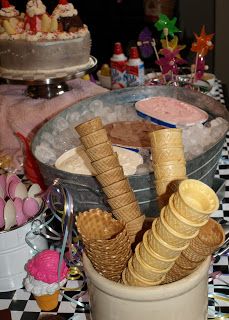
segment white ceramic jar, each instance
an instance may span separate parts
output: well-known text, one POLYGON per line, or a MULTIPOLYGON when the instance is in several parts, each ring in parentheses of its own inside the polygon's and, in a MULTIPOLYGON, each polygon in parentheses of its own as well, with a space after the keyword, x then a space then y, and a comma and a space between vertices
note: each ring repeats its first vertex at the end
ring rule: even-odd
POLYGON ((148 320, 207 320, 208 298, 208 272, 210 261, 210 256, 206 261, 202 263, 200 267, 190 275, 180 280, 170 284, 151 287, 142 287, 126 286, 106 279, 96 272, 88 258, 84 253, 83 260, 84 267, 88 280, 88 285, 91 310, 91 315, 93 320, 137 320, 141 319, 148 320))

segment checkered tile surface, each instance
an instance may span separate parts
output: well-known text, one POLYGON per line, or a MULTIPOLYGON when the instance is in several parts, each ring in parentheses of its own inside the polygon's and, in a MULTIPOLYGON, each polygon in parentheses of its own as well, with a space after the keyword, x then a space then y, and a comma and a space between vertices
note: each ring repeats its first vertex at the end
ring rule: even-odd
MULTIPOLYGON (((89 311, 84 311, 81 307, 77 307, 70 302, 64 297, 60 295, 59 298, 59 302, 57 308, 51 312, 41 312, 34 299, 34 297, 23 289, 4 293, 0 293, 0 310, 9 308, 11 311, 12 320, 44 320, 49 315, 57 315, 61 317, 57 320, 89 320, 90 316, 89 311)), ((224 223, 225 231, 229 233, 229 132, 228 134, 223 149, 221 160, 216 173, 216 177, 225 179, 225 187, 223 191, 224 195, 223 199, 220 204, 219 210, 214 215, 215 218, 222 218, 228 221, 228 226, 224 223)), ((221 271, 223 275, 221 279, 229 283, 228 257, 222 256, 219 261, 211 266, 211 271, 221 271)), ((224 293, 229 295, 229 287, 225 283, 218 279, 217 279, 209 284, 209 293, 216 292, 224 293)), ((215 302, 212 302, 211 310, 219 310, 225 313, 229 313, 229 304, 228 302, 216 300, 215 302)), ((223 92, 221 88, 220 81, 214 91, 214 97, 222 103, 224 103, 223 92)), ((87 293, 80 299, 86 306, 88 309, 88 298, 87 293)), ((74 283, 68 283, 67 286, 75 287, 79 287, 82 281, 77 281, 74 283)), ((67 295, 73 296, 76 292, 67 295)))

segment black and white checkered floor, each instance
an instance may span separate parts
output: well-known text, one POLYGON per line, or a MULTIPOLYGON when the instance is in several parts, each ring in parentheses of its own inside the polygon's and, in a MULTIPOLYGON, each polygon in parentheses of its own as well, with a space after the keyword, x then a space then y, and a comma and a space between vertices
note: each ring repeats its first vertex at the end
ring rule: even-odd
MULTIPOLYGON (((11 312, 12 320, 45 320, 46 316, 51 315, 59 315, 58 320, 90 320, 90 315, 88 311, 85 312, 81 307, 77 307, 67 300, 65 297, 59 296, 59 302, 57 308, 51 312, 41 312, 34 299, 34 297, 23 289, 18 289, 20 290, 10 292, 0 293, 0 310, 6 309, 10 308, 11 312)), ((225 179, 225 190, 224 198, 220 204, 219 210, 215 213, 213 217, 221 217, 228 221, 228 231, 227 228, 227 224, 225 224, 226 232, 229 232, 229 132, 228 134, 223 149, 221 160, 216 173, 216 177, 225 179)), ((219 261, 211 266, 211 271, 221 271, 222 273, 221 279, 229 283, 229 271, 228 256, 222 256, 219 261)), ((216 292, 224 293, 229 295, 229 285, 227 285, 219 279, 215 279, 213 282, 209 284, 209 293, 216 292)), ((221 312, 229 314, 229 302, 221 300, 216 300, 212 303, 211 310, 219 310, 219 305, 221 312)), ((223 91, 219 81, 214 91, 214 97, 222 103, 226 103, 224 101, 223 91)), ((79 287, 82 281, 75 281, 77 282, 67 284, 67 286, 75 287, 79 287)), ((88 298, 87 293, 81 298, 81 301, 86 303, 88 307, 88 298)), ((5 320, 1 316, 0 320, 5 320)))

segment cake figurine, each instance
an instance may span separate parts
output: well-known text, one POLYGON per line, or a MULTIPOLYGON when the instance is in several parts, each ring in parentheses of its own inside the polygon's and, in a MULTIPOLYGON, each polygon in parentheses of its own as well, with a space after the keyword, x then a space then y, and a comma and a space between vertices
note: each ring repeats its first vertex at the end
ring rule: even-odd
POLYGON ((25 25, 25 30, 29 31, 32 33, 36 33, 40 31, 41 31, 42 19, 43 15, 47 14, 46 13, 46 7, 42 2, 41 0, 31 0, 29 1, 28 1, 26 6, 25 25))
POLYGON ((9 0, 2 0, 1 3, 2 7, 0 11, 0 31, 1 33, 5 31, 9 34, 11 34, 12 35, 17 33, 16 27, 17 27, 18 22, 17 18, 19 17, 19 12, 20 11, 16 10, 15 6, 11 5, 8 1, 9 0))
POLYGON ((58 24, 58 30, 61 32, 76 32, 81 28, 83 27, 83 24, 78 14, 78 12, 76 8, 74 8, 73 4, 68 2, 67 0, 59 0, 59 2, 53 12, 53 16, 57 18, 58 24))
POLYGON ((24 284, 27 291, 32 292, 40 309, 44 311, 48 311, 52 310, 56 308, 58 304, 58 298, 60 287, 66 283, 67 279, 68 269, 65 262, 63 261, 61 266, 60 273, 60 282, 58 282, 58 268, 60 256, 60 253, 56 251, 47 249, 37 254, 31 259, 28 262, 25 267, 27 272, 27 276, 24 281, 24 284))

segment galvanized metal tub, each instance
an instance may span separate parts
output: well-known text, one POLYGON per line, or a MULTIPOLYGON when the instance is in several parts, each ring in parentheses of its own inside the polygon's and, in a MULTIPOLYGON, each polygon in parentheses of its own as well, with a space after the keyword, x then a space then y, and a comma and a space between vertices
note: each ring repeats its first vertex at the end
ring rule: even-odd
MULTIPOLYGON (((77 111, 80 115, 95 99, 100 100, 107 106, 111 107, 115 105, 133 106, 136 101, 149 97, 156 96, 169 96, 194 105, 206 111, 209 115, 209 119, 213 119, 217 117, 221 117, 229 121, 229 114, 226 108, 220 103, 214 99, 204 94, 184 88, 169 86, 154 86, 150 87, 139 87, 123 89, 110 92, 91 98, 83 100, 58 114, 57 116, 47 122, 36 134, 32 142, 32 151, 34 155, 36 147, 42 142, 42 135, 45 131, 51 133, 53 129, 53 124, 59 117, 66 118, 70 114, 77 111)), ((100 186, 94 177, 84 175, 68 173, 46 164, 38 160, 38 164, 46 185, 49 186, 55 178, 60 178, 64 184, 73 195, 75 211, 83 211, 95 207, 99 207, 105 209, 110 209, 104 200, 105 198, 100 186)), ((188 177, 200 180, 212 187, 215 172, 222 150, 226 134, 226 131, 220 140, 205 152, 199 156, 187 162, 187 171, 188 177)), ((134 175, 128 177, 130 183, 135 193, 144 214, 150 217, 158 215, 157 198, 154 183, 154 176, 152 172, 148 174, 134 175)))

